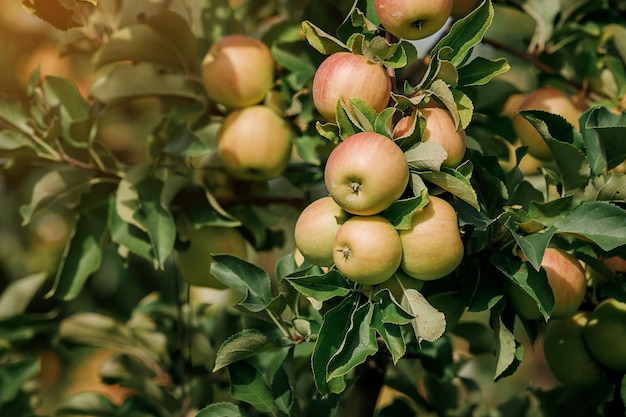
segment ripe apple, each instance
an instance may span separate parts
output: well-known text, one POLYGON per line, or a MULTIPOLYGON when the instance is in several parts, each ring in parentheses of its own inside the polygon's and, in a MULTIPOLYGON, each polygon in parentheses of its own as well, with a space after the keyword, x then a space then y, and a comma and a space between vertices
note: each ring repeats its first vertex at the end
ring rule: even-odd
POLYGON ((268 47, 262 41, 246 35, 234 34, 223 37, 212 45, 202 61, 202 82, 210 99, 229 108, 241 108, 260 103, 274 84, 274 71, 275 63, 268 47))
POLYGON ((358 132, 339 143, 331 152, 326 162, 324 179, 326 188, 331 196, 340 207, 350 213, 358 215, 371 215, 379 213, 386 209, 402 195, 408 185, 409 175, 408 164, 401 148, 390 139, 380 134, 372 132, 358 132))
POLYGON ((590 315, 589 320, 584 330, 584 338, 591 353, 600 363, 613 370, 622 372, 626 370, 626 349, 624 349, 626 342, 626 303, 617 300, 613 298, 608 298, 599 303, 590 315))
POLYGON ((228 287, 210 273, 212 258, 211 254, 230 254, 246 260, 248 253, 248 248, 246 240, 239 231, 232 227, 212 226, 198 228, 188 227, 189 247, 185 250, 176 251, 176 261, 181 277, 190 285, 208 287, 216 289, 224 289, 228 287))
POLYGON ((336 110, 338 102, 342 99, 348 104, 348 99, 357 98, 366 102, 379 113, 389 104, 391 89, 391 80, 382 64, 370 61, 364 56, 346 52, 337 52, 327 57, 320 65, 315 74, 312 85, 312 94, 315 107, 324 118, 332 123, 336 123, 336 110))
POLYGON ((440 197, 430 196, 428 204, 413 215, 410 230, 400 230, 399 234, 403 249, 403 253, 401 265, 402 270, 411 277, 422 280, 434 280, 444 277, 456 269, 462 261, 464 253, 464 247, 459 233, 457 214, 452 205, 440 197))
POLYGON ((329 195, 318 199, 309 204, 300 214, 296 222, 294 230, 295 243, 296 247, 305 259, 314 264, 320 266, 330 266, 334 263, 333 258, 334 241, 337 233, 340 227, 347 218, 348 214, 339 206, 335 202, 329 195))
POLYGON ((217 143, 217 152, 226 171, 236 178, 245 180, 264 181, 279 177, 284 171, 288 165, 292 150, 292 130, 284 119, 272 109, 264 105, 255 105, 231 112, 226 116, 218 134, 217 143))
POLYGON ((380 215, 354 216, 345 221, 338 231, 334 242, 333 257, 336 268, 348 279, 360 284, 371 285, 377 285, 389 279, 399 267, 402 256, 402 245, 397 231, 389 221, 380 215))
MULTIPOLYGON (((576 257, 563 250, 555 248, 546 248, 541 264, 546 273, 548 282, 553 292, 554 298, 554 306, 550 317, 555 319, 568 317, 577 312, 585 296, 586 286, 586 275, 583 267, 576 257)), ((540 319, 542 315, 536 302, 522 288, 510 281, 506 282, 508 297, 520 318, 531 320, 540 319)))
MULTIPOLYGON (((574 103, 570 97, 563 91, 553 87, 543 87, 532 92, 527 95, 520 105, 519 110, 541 110, 562 116, 578 130, 579 124, 578 120, 582 112, 574 103)), ((522 116, 516 114, 513 118, 513 127, 522 144, 528 146, 528 153, 538 159, 544 161, 553 159, 553 156, 547 144, 531 123, 522 116)))
POLYGON ((443 108, 433 107, 420 109, 420 111, 426 121, 426 125, 422 139, 423 142, 430 141, 438 144, 442 146, 448 155, 442 164, 444 166, 453 168, 459 165, 465 155, 466 147, 466 135, 464 130, 457 130, 453 119, 449 112, 443 108))
POLYGON ((543 348, 546 362, 557 380, 565 386, 582 388, 591 387, 603 381, 605 376, 605 370, 601 365, 592 355, 584 338, 583 334, 589 319, 589 312, 580 311, 566 318, 551 320, 547 326, 543 341, 543 348))
POLYGON ((396 37, 408 40, 417 40, 422 39, 434 34, 444 26, 450 16, 453 4, 453 0, 375 0, 374 3, 376 13, 384 29, 396 37))
POLYGON ((454 18, 462 18, 466 16, 478 6, 478 0, 453 0, 452 3, 451 16, 454 18))

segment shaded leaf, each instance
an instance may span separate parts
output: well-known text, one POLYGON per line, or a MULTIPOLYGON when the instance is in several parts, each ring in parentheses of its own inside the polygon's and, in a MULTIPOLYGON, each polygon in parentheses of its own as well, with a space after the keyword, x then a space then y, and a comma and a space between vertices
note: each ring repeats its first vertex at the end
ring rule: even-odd
POLYGON ((222 254, 212 254, 213 261, 211 265, 210 272, 220 281, 231 288, 245 295, 245 299, 238 304, 253 312, 259 312, 266 308, 272 301, 270 277, 264 269, 252 263, 232 255, 222 254))
POLYGON ((46 279, 46 274, 42 272, 11 281, 3 290, 0 294, 0 320, 4 320, 8 318, 22 314, 26 309, 33 298, 41 288, 46 279))
POLYGON ((270 349, 280 347, 279 341, 275 339, 271 339, 265 334, 255 329, 245 329, 229 337, 220 347, 217 353, 213 372, 217 371, 235 362, 244 360, 259 354, 270 349))
POLYGON ((247 415, 242 409, 233 403, 222 402, 220 403, 214 403, 200 410, 196 416, 197 417, 246 417, 247 415))
POLYGON ((575 208, 567 215, 554 224, 558 233, 565 233, 575 235, 591 241, 595 243, 601 248, 606 251, 614 249, 626 243, 626 210, 620 208, 612 204, 604 202, 591 202, 587 203, 583 203, 575 208))
POLYGON ((332 269, 322 275, 317 275, 298 277, 287 277, 287 281, 297 290, 306 296, 314 299, 318 301, 325 301, 335 297, 342 297, 348 295, 352 290, 353 285, 336 269, 332 269))
POLYGON ((584 191, 584 195, 585 201, 596 201, 619 202, 626 202, 626 175, 622 174, 608 174, 593 178, 585 188, 584 191))
POLYGON ((275 414, 273 411, 275 409, 273 393, 270 386, 262 372, 255 367, 245 361, 241 361, 228 364, 228 370, 230 378, 230 386, 231 394, 235 399, 249 403, 261 412, 275 414))

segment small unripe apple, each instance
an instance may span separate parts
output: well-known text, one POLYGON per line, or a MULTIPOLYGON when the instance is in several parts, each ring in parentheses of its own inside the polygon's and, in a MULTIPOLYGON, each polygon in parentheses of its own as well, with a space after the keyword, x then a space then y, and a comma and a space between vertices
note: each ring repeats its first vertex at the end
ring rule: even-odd
POLYGON ((340 227, 347 218, 348 214, 339 206, 335 202, 329 195, 318 199, 310 203, 300 214, 296 222, 294 230, 295 245, 304 258, 315 265, 322 266, 330 266, 334 263, 333 258, 334 241, 337 233, 340 227))
POLYGON ((229 108, 241 108, 260 103, 274 84, 274 70, 275 62, 267 45, 258 39, 246 35, 236 34, 226 36, 215 42, 204 57, 202 63, 202 81, 210 99, 229 108))
POLYGON ((382 216, 374 215, 372 216, 354 216, 344 222, 337 233, 334 244, 333 258, 336 268, 348 279, 360 284, 369 285, 375 285, 380 284, 389 279, 399 267, 402 256, 402 247, 398 233, 392 224, 382 216))
MULTIPOLYGON (((569 317, 577 311, 582 303, 586 290, 586 275, 583 267, 577 258, 561 249, 553 248, 547 248, 540 266, 545 270, 548 282, 554 296, 554 306, 550 317, 556 319, 569 317)), ((543 317, 536 302, 520 287, 510 281, 506 281, 508 297, 520 318, 535 320, 543 317)))
POLYGON ((411 222, 411 228, 407 230, 400 230, 399 234, 403 249, 401 268, 405 273, 414 278, 422 280, 433 280, 441 278, 449 274, 459 266, 464 256, 464 246, 459 232, 457 215, 454 207, 444 199, 434 196, 430 196, 428 204, 413 215, 411 222))
POLYGON ((384 29, 395 37, 410 40, 415 40, 422 39, 434 34, 442 28, 450 16, 452 10, 453 0, 375 0, 374 3, 376 13, 384 29))
POLYGON ((432 107, 419 110, 427 122, 422 139, 423 143, 429 141, 440 144, 449 156, 442 162, 442 166, 454 168, 462 161, 466 150, 466 135, 464 130, 457 130, 453 119, 449 112, 442 108, 432 107))
POLYGON ((231 112, 225 118, 218 134, 217 143, 217 153, 221 160, 226 171, 234 177, 245 180, 264 181, 279 177, 284 171, 288 165, 292 150, 292 130, 285 120, 277 113, 266 105, 255 105, 231 112))
POLYGON ((607 298, 597 305, 589 317, 589 320, 584 330, 584 338, 591 353, 600 363, 613 370, 622 372, 626 370, 626 303, 617 300, 613 298, 607 298))
POLYGON ((315 107, 324 118, 332 123, 336 123, 336 110, 338 102, 342 99, 348 104, 348 99, 357 98, 366 102, 375 110, 379 112, 386 108, 390 100, 391 86, 391 81, 389 76, 382 64, 370 61, 364 56, 346 52, 337 52, 327 57, 320 65, 315 74, 312 85, 312 94, 315 107))
POLYGON ((462 18, 468 15, 472 11, 476 8, 479 2, 478 0, 453 0, 452 8, 450 13, 453 18, 462 18))
POLYGON ((380 213, 387 208, 401 196, 407 187, 409 178, 409 167, 403 152, 397 144, 390 139, 380 134, 372 132, 358 132, 339 143, 330 153, 325 168, 324 181, 329 194, 341 208, 352 214, 361 215, 371 215, 380 213))
MULTIPOLYGON (((552 87, 544 87, 529 93, 520 105, 519 110, 541 110, 562 116, 564 118, 578 130, 579 124, 578 120, 582 112, 574 103, 570 97, 562 90, 552 87)), ((544 161, 554 159, 549 147, 543 138, 530 122, 520 115, 513 116, 513 127, 522 144, 528 146, 528 153, 538 159, 544 161)))
POLYGON ((583 336, 584 331, 589 319, 589 313, 581 311, 567 318, 551 320, 547 327, 543 340, 543 348, 546 362, 556 379, 565 386, 582 388, 591 387, 602 382, 605 376, 605 370, 597 360, 593 357, 583 336))
POLYGON ((246 260, 248 253, 248 248, 246 240, 236 228, 216 226, 208 226, 196 229, 190 226, 187 231, 189 242, 188 249, 177 251, 176 256, 176 263, 183 279, 191 285, 221 289, 228 287, 210 273, 212 258, 211 254, 230 254, 246 260))

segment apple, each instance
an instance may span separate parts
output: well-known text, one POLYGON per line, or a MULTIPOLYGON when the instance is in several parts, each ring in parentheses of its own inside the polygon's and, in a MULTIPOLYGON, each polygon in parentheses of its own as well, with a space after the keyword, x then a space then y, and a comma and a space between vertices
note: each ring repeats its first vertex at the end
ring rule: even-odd
MULTIPOLYGON (((578 130, 579 124, 578 120, 582 112, 567 94, 561 90, 553 87, 544 87, 529 93, 520 105, 519 110, 541 110, 562 116, 578 130)), ((516 114, 513 118, 513 127, 522 144, 528 146, 528 153, 538 159, 544 161, 553 160, 553 156, 549 147, 543 138, 530 122, 520 115, 516 114)))
POLYGON ((602 364, 610 369, 622 372, 626 370, 626 349, 624 349, 626 342, 626 303, 613 298, 608 298, 599 303, 590 315, 589 320, 584 330, 584 337, 591 354, 602 364))
POLYGON ((417 40, 422 39, 434 34, 442 28, 450 16, 453 4, 453 0, 375 0, 374 3, 376 13, 384 29, 395 37, 408 40, 417 40))
POLYGON ((443 166, 454 168, 462 161, 466 150, 466 135, 464 130, 457 130, 453 119, 449 112, 445 109, 436 107, 422 108, 420 112, 426 121, 426 126, 422 138, 423 142, 431 141, 442 146, 448 155, 442 164, 443 166))
POLYGON ((299 215, 294 228, 295 245, 303 257, 310 262, 319 266, 331 266, 333 263, 333 255, 334 241, 337 233, 340 227, 347 218, 348 214, 329 196, 325 196, 318 199, 309 204, 299 215))
POLYGON ((450 15, 454 18, 458 19, 466 16, 476 8, 479 2, 478 0, 452 0, 452 7, 450 15))
MULTIPOLYGON (((554 307, 549 317, 557 319, 569 317, 577 311, 582 303, 586 290, 586 276, 584 268, 577 258, 563 250, 555 248, 547 248, 540 266, 545 270, 549 286, 551 287, 554 297, 554 307)), ((519 316, 524 319, 535 320, 543 317, 536 302, 520 287, 511 281, 506 281, 506 290, 510 301, 519 316)))
POLYGON ((546 362, 556 379, 564 386, 582 388, 591 387, 602 382, 605 376, 605 370, 601 365, 592 355, 584 338, 584 332, 589 319, 589 312, 580 311, 566 318, 551 320, 547 326, 543 341, 543 349, 546 362))
POLYGON ((603 259, 603 261, 610 270, 614 273, 626 272, 626 259, 616 255, 617 256, 611 256, 603 259))
POLYGON ((360 132, 350 136, 336 146, 329 155, 325 168, 324 180, 327 191, 339 206, 348 212, 357 215, 371 215, 380 213, 401 197, 408 184, 409 176, 408 164, 401 148, 390 139, 380 134, 372 132, 360 132))
POLYGON ((229 108, 241 108, 260 103, 273 86, 275 62, 267 45, 261 41, 248 35, 234 34, 223 37, 215 42, 203 58, 201 68, 202 82, 209 98, 215 102, 229 108))
POLYGON ((459 232, 457 214, 452 205, 440 197, 430 196, 428 204, 413 215, 411 222, 411 228, 407 230, 400 230, 399 234, 403 249, 401 268, 407 275, 420 280, 433 280, 441 278, 449 274, 459 266, 464 256, 464 246, 459 232))
POLYGON ((185 250, 178 250, 176 254, 176 262, 180 275, 189 285, 221 289, 229 288, 210 273, 212 258, 211 254, 230 254, 244 259, 248 258, 248 246, 246 240, 238 230, 232 227, 214 226, 207 226, 199 228, 189 227, 186 231, 190 246, 185 250))
POLYGON ((315 108, 324 118, 332 123, 336 123, 336 110, 338 102, 342 99, 348 104, 348 99, 357 98, 367 102, 375 111, 379 112, 386 108, 390 100, 391 86, 391 81, 389 76, 382 64, 368 60, 365 56, 355 54, 348 52, 337 52, 326 57, 316 71, 312 84, 312 95, 315 108))
POLYGON ((286 120, 269 107, 264 105, 255 105, 231 112, 226 116, 218 133, 217 144, 217 153, 221 160, 226 171, 236 178, 244 180, 265 181, 279 177, 284 171, 288 165, 292 150, 292 144, 291 140, 293 133, 286 120))
POLYGON ((334 243, 333 256, 335 266, 346 278, 360 284, 369 285, 381 284, 390 278, 399 267, 402 256, 402 247, 398 233, 390 221, 379 215, 370 216, 354 216, 345 221, 338 230, 334 243))

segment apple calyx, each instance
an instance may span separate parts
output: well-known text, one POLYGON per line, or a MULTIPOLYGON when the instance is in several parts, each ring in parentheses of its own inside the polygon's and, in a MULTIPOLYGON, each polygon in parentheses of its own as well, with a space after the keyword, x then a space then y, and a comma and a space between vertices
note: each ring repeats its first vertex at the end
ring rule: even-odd
POLYGON ((346 246, 345 245, 342 249, 338 249, 337 251, 342 253, 343 257, 344 260, 348 260, 351 258, 352 254, 352 252, 350 248, 346 246))

